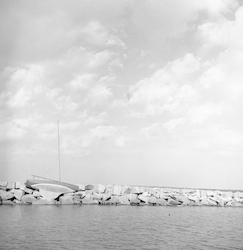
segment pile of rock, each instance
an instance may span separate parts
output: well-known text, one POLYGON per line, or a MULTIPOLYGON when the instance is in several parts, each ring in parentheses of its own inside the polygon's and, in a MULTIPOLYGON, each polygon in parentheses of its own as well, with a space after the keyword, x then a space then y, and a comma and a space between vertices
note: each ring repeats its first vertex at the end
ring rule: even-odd
POLYGON ((65 204, 88 204, 111 205, 134 205, 138 206, 145 205, 157 206, 155 205, 168 206, 232 206, 243 207, 243 192, 201 190, 191 189, 178 189, 172 188, 150 187, 129 186, 119 185, 90 185, 92 184, 86 185, 82 184, 78 185, 79 189, 72 192, 63 193, 47 192, 41 189, 35 189, 18 182, 0 182, 0 204, 31 204, 35 205, 42 204, 50 204, 54 205, 65 204))

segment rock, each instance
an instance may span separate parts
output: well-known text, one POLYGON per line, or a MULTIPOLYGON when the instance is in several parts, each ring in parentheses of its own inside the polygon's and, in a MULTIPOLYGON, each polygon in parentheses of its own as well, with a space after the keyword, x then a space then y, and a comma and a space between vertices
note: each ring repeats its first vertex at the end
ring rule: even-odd
POLYGON ((157 199, 158 206, 159 205, 166 206, 167 205, 167 201, 165 199, 161 198, 157 199))
POLYGON ((129 195, 128 193, 128 198, 130 201, 133 200, 137 199, 137 196, 139 195, 130 193, 129 195))
POLYGON ((42 198, 38 198, 40 199, 36 199, 36 201, 31 204, 34 205, 53 205, 58 203, 53 199, 49 200, 42 198))
POLYGON ((102 200, 103 196, 103 194, 98 193, 94 193, 93 195, 93 199, 96 200, 102 200))
POLYGON ((104 185, 100 184, 98 184, 98 193, 104 193, 106 188, 105 187, 104 185))
POLYGON ((135 198, 135 199, 130 200, 130 205, 139 205, 141 203, 139 199, 135 198))
POLYGON ((91 190, 85 190, 85 194, 89 194, 92 195, 93 193, 93 189, 91 190))
POLYGON ((170 205, 181 205, 181 202, 179 202, 173 199, 169 198, 167 202, 169 206, 170 205))
POLYGON ((206 198, 207 196, 207 192, 204 190, 200 190, 200 198, 206 198))
POLYGON ((0 203, 2 205, 14 205, 17 203, 15 201, 9 200, 2 200, 2 203, 0 203))
POLYGON ((132 190, 130 187, 127 187, 125 191, 124 190, 124 194, 130 194, 132 190))
POLYGON ((89 201, 93 200, 91 195, 90 194, 86 194, 84 198, 82 198, 82 204, 83 202, 84 201, 89 201))
POLYGON ((72 196, 63 196, 59 198, 59 201, 61 205, 73 205, 74 204, 74 200, 72 196))
POLYGON ((148 202, 150 198, 151 197, 146 196, 142 194, 139 194, 137 197, 138 199, 146 203, 148 203, 148 202))
POLYGON ((195 202, 199 202, 199 198, 194 196, 187 196, 188 200, 195 202))
POLYGON ((112 204, 117 205, 121 202, 120 201, 117 196, 111 196, 110 200, 109 200, 112 204))
POLYGON ((111 193, 104 193, 106 194, 102 194, 102 200, 105 201, 111 198, 111 193))
POLYGON ((80 191, 85 191, 85 185, 83 184, 78 184, 79 190, 80 191))
POLYGON ((148 203, 154 205, 158 204, 157 203, 157 198, 153 196, 151 198, 150 196, 148 203))
POLYGON ((140 194, 141 192, 140 193, 140 188, 136 186, 133 186, 131 189, 131 193, 134 194, 140 194))
POLYGON ((16 198, 17 199, 20 201, 21 201, 21 199, 24 193, 24 191, 20 189, 15 189, 14 191, 14 195, 16 198))
POLYGON ((28 194, 32 194, 34 190, 27 187, 25 187, 24 190, 24 192, 28 194))
POLYGON ((128 198, 128 195, 124 194, 126 195, 118 196, 117 198, 119 199, 120 203, 121 204, 126 205, 130 204, 130 202, 128 198))
POLYGON ((112 185, 107 185, 105 191, 105 193, 109 194, 108 193, 112 194, 114 190, 114 186, 112 185))
POLYGON ((189 205, 190 204, 190 200, 186 197, 188 196, 180 195, 176 197, 176 199, 177 201, 182 203, 184 205, 189 205))
POLYGON ((98 204, 98 201, 96 200, 89 200, 91 201, 86 200, 82 200, 82 204, 85 205, 94 205, 98 204))
POLYGON ((7 185, 7 182, 0 182, 0 188, 2 189, 6 189, 7 185))
POLYGON ((41 197, 41 193, 38 191, 34 191, 32 195, 37 198, 37 197, 41 197))
POLYGON ((85 190, 93 190, 94 188, 94 186, 90 184, 85 186, 85 190))
POLYGON ((207 198, 207 200, 210 206, 217 206, 217 202, 214 201, 209 198, 207 198))
POLYGON ((121 186, 119 185, 115 185, 113 191, 112 195, 113 194, 114 195, 118 195, 116 196, 121 195, 121 186))
POLYGON ((76 196, 80 198, 84 198, 86 194, 86 192, 84 191, 76 191, 78 192, 74 192, 73 195, 74 196, 76 196))
POLYGON ((26 187, 24 183, 20 182, 15 182, 15 189, 20 189, 24 190, 25 186, 26 187))
POLYGON ((21 201, 26 204, 31 204, 37 200, 32 194, 25 194, 24 196, 23 194, 21 201))
POLYGON ((121 189, 121 194, 122 196, 127 189, 128 188, 130 188, 128 186, 124 185, 123 185, 121 189))
POLYGON ((161 190, 165 193, 171 193, 172 192, 171 188, 161 188, 161 190))
POLYGON ((8 182, 6 188, 7 189, 15 189, 15 182, 11 181, 12 182, 8 182))
POLYGON ((3 201, 8 200, 9 200, 15 197, 15 195, 11 192, 6 191, 4 190, 0 190, 0 195, 3 201))
POLYGON ((214 192, 212 191, 206 191, 207 197, 211 197, 214 196, 214 192))

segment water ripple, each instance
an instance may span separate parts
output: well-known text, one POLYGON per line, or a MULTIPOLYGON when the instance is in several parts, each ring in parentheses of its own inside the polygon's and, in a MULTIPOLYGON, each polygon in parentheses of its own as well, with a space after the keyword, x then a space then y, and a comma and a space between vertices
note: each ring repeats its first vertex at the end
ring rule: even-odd
POLYGON ((8 250, 9 249, 65 249, 69 250, 78 249, 90 250, 95 249, 119 249, 123 250, 158 249, 200 249, 204 250, 211 249, 243 249, 243 208, 187 207, 154 207, 146 206, 142 207, 130 206, 70 206, 0 206, 0 213, 1 228, 0 241, 0 249, 8 250))

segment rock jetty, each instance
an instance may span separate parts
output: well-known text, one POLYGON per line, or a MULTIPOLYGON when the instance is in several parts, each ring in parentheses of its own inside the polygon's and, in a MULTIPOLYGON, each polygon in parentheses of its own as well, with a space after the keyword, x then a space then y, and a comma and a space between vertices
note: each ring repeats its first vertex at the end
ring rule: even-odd
POLYGON ((74 191, 70 192, 61 193, 49 191, 41 188, 34 188, 23 183, 17 182, 0 182, 0 205, 7 204, 13 205, 17 204, 34 205, 95 205, 127 205, 140 206, 144 205, 155 206, 209 206, 232 207, 243 207, 243 192, 237 191, 229 191, 193 189, 181 189, 175 188, 153 187, 131 186, 120 185, 82 184, 77 185, 78 189, 74 191))

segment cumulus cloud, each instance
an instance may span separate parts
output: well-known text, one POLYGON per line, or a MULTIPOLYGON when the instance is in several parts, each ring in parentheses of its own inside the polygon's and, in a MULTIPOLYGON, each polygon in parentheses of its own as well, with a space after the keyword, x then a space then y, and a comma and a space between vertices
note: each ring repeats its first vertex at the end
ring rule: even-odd
POLYGON ((85 102, 88 102, 94 105, 97 105, 107 101, 112 95, 112 93, 111 89, 104 85, 100 84, 92 87, 92 88, 88 94, 87 99, 86 97, 85 102))
POLYGON ((125 45, 123 41, 118 37, 114 34, 110 33, 100 22, 96 21, 93 21, 89 23, 84 29, 80 30, 80 33, 85 35, 85 38, 89 43, 94 44, 100 46, 118 46, 122 48, 125 48, 125 45))
POLYGON ((28 67, 15 69, 14 71, 5 84, 7 89, 6 94, 8 97, 7 103, 10 108, 21 108, 25 106, 32 100, 40 93, 42 92, 42 89, 41 82, 43 79, 43 67, 39 65, 29 65, 28 67))
POLYGON ((133 105, 134 104, 141 104, 145 105, 145 113, 152 115, 160 114, 165 111, 176 111, 176 109, 182 108, 187 103, 193 101, 197 98, 197 94, 192 85, 195 73, 200 69, 200 60, 191 54, 187 54, 182 58, 178 59, 173 62, 168 63, 163 69, 157 71, 149 78, 144 79, 140 81, 129 89, 128 94, 129 103, 133 105))
POLYGON ((91 116, 87 117, 87 118, 84 122, 85 125, 100 124, 104 123, 105 122, 107 118, 107 113, 105 112, 104 112, 100 113, 101 114, 95 116, 91 116))

